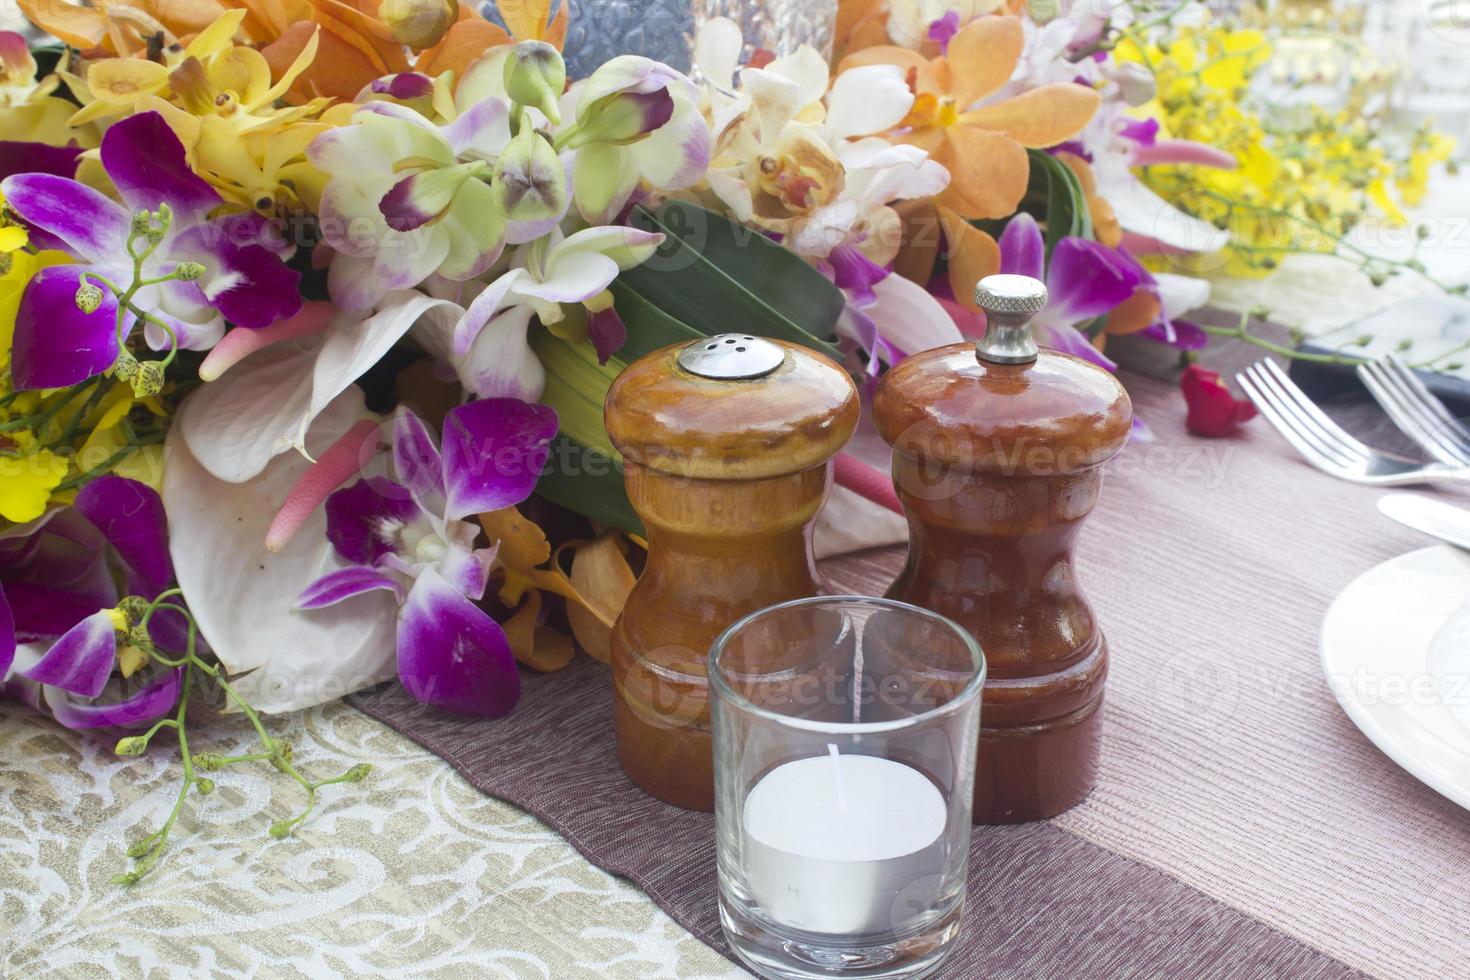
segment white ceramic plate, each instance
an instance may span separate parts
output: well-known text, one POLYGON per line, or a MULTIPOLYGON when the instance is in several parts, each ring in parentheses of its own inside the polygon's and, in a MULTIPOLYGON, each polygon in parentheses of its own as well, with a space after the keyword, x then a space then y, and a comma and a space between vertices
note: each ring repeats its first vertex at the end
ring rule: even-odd
POLYGON ((1417 778, 1461 806, 1470 809, 1470 552, 1440 545, 1400 556, 1365 572, 1340 594, 1326 614, 1321 633, 1321 660, 1330 687, 1348 716, 1384 753, 1417 778))

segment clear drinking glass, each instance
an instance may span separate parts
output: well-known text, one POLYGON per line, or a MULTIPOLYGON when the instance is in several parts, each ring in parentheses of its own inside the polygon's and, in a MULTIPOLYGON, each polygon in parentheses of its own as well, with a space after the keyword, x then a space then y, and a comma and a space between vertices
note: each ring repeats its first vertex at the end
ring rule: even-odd
POLYGON ((810 45, 827 59, 832 55, 838 0, 693 0, 693 15, 695 30, 711 19, 723 17, 734 21, 741 29, 744 42, 741 64, 748 63, 752 54, 760 48, 779 56, 790 54, 803 44, 810 45))
POLYGON ((981 651, 971 635, 944 617, 901 602, 866 597, 819 597, 772 606, 735 623, 715 643, 710 656, 720 907, 725 935, 741 959, 762 976, 777 978, 903 978, 927 976, 937 968, 958 932, 963 905, 984 667, 981 651))

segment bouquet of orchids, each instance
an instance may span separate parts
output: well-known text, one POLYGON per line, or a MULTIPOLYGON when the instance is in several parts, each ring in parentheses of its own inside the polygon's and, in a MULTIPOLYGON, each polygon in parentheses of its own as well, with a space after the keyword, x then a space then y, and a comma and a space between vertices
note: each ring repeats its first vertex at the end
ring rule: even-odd
MULTIPOLYGON (((693 77, 643 57, 620 56, 569 85, 562 53, 568 7, 545 0, 502 0, 497 24, 450 0, 236 0, 82 6, 20 0, 27 17, 65 46, 31 49, 20 35, 0 34, 0 118, 21 139, 0 145, 0 689, 74 729, 127 729, 116 750, 139 754, 163 730, 177 737, 185 776, 164 827, 133 845, 132 882, 152 868, 189 793, 212 790, 210 773, 237 762, 267 761, 303 785, 306 810, 270 828, 279 837, 304 818, 321 786, 363 778, 363 768, 318 781, 301 774, 259 716, 307 707, 394 679, 437 709, 497 717, 519 699, 522 669, 558 670, 580 650, 605 661, 610 629, 633 582, 640 536, 601 417, 602 398, 621 367, 652 349, 737 327, 810 345, 844 362, 866 385, 903 356, 984 330, 970 290, 984 274, 1015 271, 1046 280, 1052 304, 1036 319, 1040 341, 1110 367, 1107 338, 1131 333, 1192 350, 1206 334, 1178 317, 1206 300, 1209 287, 1150 256, 1218 251, 1230 237, 1150 190, 1146 169, 1235 168, 1231 153, 1171 137, 1160 125, 1153 68, 1116 52, 1144 50, 1142 29, 1094 4, 855 0, 842 3, 833 61, 804 45, 782 56, 749 47, 731 21, 706 22, 691 41, 693 77), (244 715, 261 737, 261 751, 232 758, 192 750, 186 712, 202 697, 244 715)), ((822 522, 828 550, 874 543, 893 533, 893 516, 839 490, 822 522)), ((850 465, 886 466, 872 433, 858 434, 850 465)))

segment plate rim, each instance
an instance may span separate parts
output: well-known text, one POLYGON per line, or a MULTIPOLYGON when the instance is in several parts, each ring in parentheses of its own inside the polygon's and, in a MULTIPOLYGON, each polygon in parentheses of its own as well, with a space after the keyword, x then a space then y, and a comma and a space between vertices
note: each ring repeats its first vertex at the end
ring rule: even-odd
POLYGON ((1447 785, 1438 775, 1424 773, 1419 766, 1414 765, 1408 753, 1371 718, 1354 699, 1339 691, 1340 686, 1332 683, 1332 672, 1328 662, 1327 629, 1334 612, 1347 594, 1364 579, 1387 566, 1434 552, 1465 555, 1465 551, 1448 544, 1437 544, 1398 555, 1373 565, 1356 576, 1334 596, 1322 618, 1318 633, 1319 664, 1328 689, 1348 718, 1369 741, 1403 771, 1460 807, 1470 811, 1470 786, 1447 785))

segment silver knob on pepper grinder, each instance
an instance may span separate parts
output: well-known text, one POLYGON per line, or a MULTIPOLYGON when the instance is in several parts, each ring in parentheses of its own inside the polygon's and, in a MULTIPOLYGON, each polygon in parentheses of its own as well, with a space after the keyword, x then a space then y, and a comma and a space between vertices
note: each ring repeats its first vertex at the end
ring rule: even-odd
POLYGON ((1028 363, 1036 360, 1039 351, 1031 331, 1031 319, 1047 307, 1049 300, 1048 290, 1044 283, 1028 275, 1000 274, 984 278, 976 285, 975 302, 986 312, 986 334, 976 344, 978 358, 991 363, 1008 364, 1028 363))

